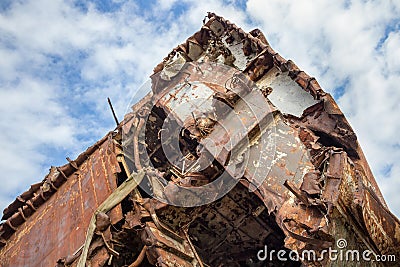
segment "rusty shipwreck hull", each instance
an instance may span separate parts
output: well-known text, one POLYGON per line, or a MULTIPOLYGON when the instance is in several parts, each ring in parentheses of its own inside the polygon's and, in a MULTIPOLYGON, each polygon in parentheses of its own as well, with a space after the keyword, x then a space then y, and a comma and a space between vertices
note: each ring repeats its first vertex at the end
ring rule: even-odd
MULTIPOLYGON (((76 160, 58 168, 52 167, 49 173, 40 184, 32 186, 31 190, 18 197, 4 212, 3 219, 7 219, 1 226, 2 246, 0 260, 0 266, 54 266, 58 258, 65 256, 78 249, 84 241, 87 226, 94 209, 105 200, 108 196, 117 186, 115 176, 120 170, 115 157, 111 133, 83 153, 76 160)), ((112 214, 116 215, 121 212, 117 207, 112 214)))
POLYGON ((291 61, 283 58, 271 48, 259 29, 247 33, 219 16, 209 13, 206 21, 200 30, 170 53, 155 69, 151 79, 151 91, 135 105, 115 130, 65 166, 51 169, 49 175, 15 200, 3 213, 3 222, 0 227, 0 266, 283 266, 377 266, 396 265, 395 261, 388 262, 338 261, 327 258, 279 261, 276 257, 269 261, 257 259, 257 253, 267 245, 270 250, 298 251, 315 250, 318 257, 325 248, 338 248, 337 240, 346 239, 348 249, 369 250, 378 255, 390 255, 400 260, 400 222, 388 209, 351 127, 331 96, 323 91, 316 80, 302 71, 291 61), (172 130, 167 134, 163 126, 168 121, 178 132, 176 141, 172 130), (180 110, 179 105, 189 105, 180 110), (203 169, 204 162, 210 163, 203 169))

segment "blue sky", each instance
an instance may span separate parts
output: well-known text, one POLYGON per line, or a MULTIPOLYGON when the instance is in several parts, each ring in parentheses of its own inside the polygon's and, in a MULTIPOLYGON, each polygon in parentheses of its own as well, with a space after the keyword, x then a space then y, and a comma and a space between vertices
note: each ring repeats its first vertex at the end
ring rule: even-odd
POLYGON ((111 98, 120 120, 126 111, 132 94, 145 81, 155 65, 175 47, 200 28, 207 11, 212 11, 225 17, 247 31, 257 27, 263 31, 273 48, 286 58, 294 60, 301 68, 316 78, 325 90, 333 94, 355 130, 380 187, 392 211, 400 216, 400 143, 399 139, 400 125, 400 2, 387 0, 365 1, 252 0, 230 1, 155 0, 124 1, 20 0, 0 2, 0 127, 2 186, 0 190, 0 209, 4 208, 19 194, 27 189, 29 185, 42 179, 51 165, 59 166, 66 163, 65 157, 75 157, 114 127, 114 122, 107 104, 107 97, 111 98))

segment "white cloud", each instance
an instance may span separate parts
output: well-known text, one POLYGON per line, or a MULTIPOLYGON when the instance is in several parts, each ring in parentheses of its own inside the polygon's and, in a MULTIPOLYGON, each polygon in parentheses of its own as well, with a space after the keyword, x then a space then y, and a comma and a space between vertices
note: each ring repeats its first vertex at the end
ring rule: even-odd
POLYGON ((0 204, 3 208, 15 197, 16 191, 25 191, 31 183, 40 181, 49 166, 43 169, 43 162, 50 161, 56 162, 56 159, 49 159, 50 155, 42 152, 46 146, 61 149, 75 146, 73 135, 75 130, 72 125, 71 120, 59 102, 54 96, 56 95, 56 87, 52 87, 34 78, 27 76, 21 76, 20 81, 7 85, 3 85, 0 92, 0 114, 2 114, 2 118, 0 122, 0 140, 2 148, 0 152, 0 168, 4 174, 0 191, 0 204))
POLYGON ((384 44, 383 48, 385 63, 387 64, 387 68, 386 68, 389 73, 391 73, 399 75, 400 73, 400 61, 398 60, 400 57, 400 32, 391 32, 388 37, 384 44))
POLYGON ((179 1, 177 0, 157 0, 157 5, 160 9, 164 11, 166 10, 170 10, 173 6, 175 4, 179 1))

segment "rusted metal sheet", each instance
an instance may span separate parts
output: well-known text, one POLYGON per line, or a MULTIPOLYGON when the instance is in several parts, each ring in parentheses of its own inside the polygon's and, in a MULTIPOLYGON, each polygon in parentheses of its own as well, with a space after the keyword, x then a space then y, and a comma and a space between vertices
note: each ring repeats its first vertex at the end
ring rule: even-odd
MULTIPOLYGON (((91 153, 84 153, 85 160, 77 166, 78 169, 68 176, 63 185, 27 219, 27 221, 17 228, 15 233, 9 238, 0 252, 0 266, 54 266, 58 259, 64 256, 72 254, 79 249, 84 240, 86 229, 93 211, 116 187, 116 174, 120 170, 113 150, 113 140, 109 136, 91 153)), ((49 173, 54 174, 54 171, 49 173)))

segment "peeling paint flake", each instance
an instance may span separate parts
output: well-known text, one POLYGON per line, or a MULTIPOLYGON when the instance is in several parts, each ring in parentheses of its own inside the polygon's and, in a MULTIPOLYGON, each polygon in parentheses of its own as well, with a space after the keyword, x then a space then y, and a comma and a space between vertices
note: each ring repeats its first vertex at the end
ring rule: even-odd
POLYGON ((304 110, 313 105, 314 105, 320 101, 314 99, 309 93, 304 90, 295 82, 288 76, 288 72, 281 73, 274 69, 273 69, 262 78, 257 84, 260 87, 270 87, 272 90, 270 94, 268 95, 268 99, 276 106, 278 110, 285 114, 290 114, 300 118, 304 110))

